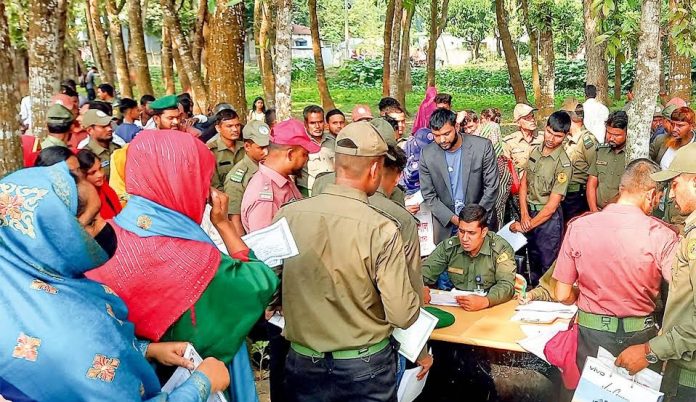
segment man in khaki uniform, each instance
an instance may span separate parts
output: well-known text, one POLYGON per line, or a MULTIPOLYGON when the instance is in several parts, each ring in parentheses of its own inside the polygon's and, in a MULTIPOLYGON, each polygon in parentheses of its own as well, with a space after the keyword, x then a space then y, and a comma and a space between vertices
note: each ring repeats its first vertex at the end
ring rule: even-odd
POLYGON ((252 177, 258 170, 258 164, 267 156, 267 148, 270 142, 270 128, 263 122, 252 120, 243 128, 242 134, 244 141, 245 156, 241 161, 234 165, 225 178, 224 183, 224 191, 229 197, 229 201, 228 214, 238 234, 241 236, 245 234, 241 219, 241 205, 245 189, 252 177))
POLYGON ((45 138, 41 143, 41 149, 45 149, 54 146, 59 146, 68 148, 67 143, 70 139, 71 135, 71 131, 75 118, 71 111, 63 105, 56 103, 49 108, 47 112, 46 121, 48 132, 45 138))
POLYGON ((522 173, 525 171, 530 152, 534 147, 542 144, 543 140, 543 135, 536 131, 537 127, 535 120, 534 112, 536 109, 526 104, 519 103, 515 106, 513 114, 514 122, 519 126, 519 130, 507 136, 503 140, 503 149, 504 155, 512 160, 518 172, 522 173))
POLYGON ((625 148, 628 118, 624 111, 617 111, 610 114, 606 123, 606 129, 605 144, 598 146, 595 163, 590 166, 587 184, 587 200, 590 211, 596 212, 617 199, 621 178, 625 170, 625 148))
POLYGON ((113 136, 113 130, 111 125, 112 117, 97 109, 90 109, 82 116, 82 125, 89 134, 89 138, 88 142, 84 148, 90 150, 96 154, 100 159, 102 168, 107 179, 109 178, 110 170, 111 154, 122 147, 112 142, 113 136))
POLYGON ((668 296, 661 334, 646 343, 629 347, 618 356, 616 365, 628 369, 631 374, 641 370, 651 364, 667 362, 661 390, 668 396, 672 396, 670 402, 691 402, 696 400, 696 360, 692 358, 696 352, 696 268, 696 144, 692 143, 680 148, 668 168, 651 176, 656 181, 672 180, 671 195, 677 206, 683 214, 690 214, 686 220, 684 235, 679 244, 675 261, 672 270, 668 296))
POLYGON ((244 146, 244 142, 240 140, 241 128, 241 123, 238 114, 233 110, 224 110, 218 114, 215 127, 218 134, 206 143, 207 147, 214 153, 216 160, 216 168, 211 185, 220 190, 224 190, 224 182, 225 178, 235 164, 242 160, 245 153, 244 146))
POLYGON ((299 255, 286 259, 282 267, 282 302, 285 319, 285 336, 291 343, 291 350, 286 361, 286 396, 293 401, 396 401, 396 345, 391 339, 392 328, 408 328, 419 316, 419 296, 411 284, 404 254, 404 245, 396 223, 368 204, 368 196, 374 194, 380 185, 387 146, 374 127, 367 122, 358 122, 346 126, 336 138, 336 184, 330 184, 322 194, 287 205, 278 211, 275 220, 286 218, 299 250, 299 255))
POLYGON ((583 121, 584 113, 582 104, 572 104, 578 102, 574 102, 569 104, 566 110, 571 118, 571 129, 564 143, 564 149, 570 160, 572 165, 572 175, 569 181, 567 193, 561 204, 564 221, 567 222, 589 210, 586 194, 589 168, 595 163, 598 143, 593 134, 583 126, 583 121))
POLYGON ((324 113, 323 109, 317 105, 309 105, 303 110, 304 124, 307 134, 312 141, 321 146, 319 152, 310 154, 309 158, 302 171, 302 174, 296 178, 296 183, 302 194, 306 197, 313 195, 311 191, 316 178, 323 173, 334 171, 334 152, 335 138, 332 134, 325 132, 324 113))

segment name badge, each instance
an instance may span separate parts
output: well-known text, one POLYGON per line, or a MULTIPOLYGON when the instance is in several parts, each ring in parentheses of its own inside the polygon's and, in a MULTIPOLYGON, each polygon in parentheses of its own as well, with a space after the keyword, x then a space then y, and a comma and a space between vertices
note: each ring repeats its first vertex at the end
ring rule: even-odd
POLYGON ((104 168, 109 166, 110 164, 110 160, 105 160, 101 162, 101 167, 104 168))
POLYGON ((271 192, 260 192, 259 195, 259 200, 268 201, 272 201, 273 199, 273 193, 271 192))
POLYGON ((605 166, 608 164, 607 161, 601 161, 600 160, 596 161, 597 166, 598 165, 605 166))
POLYGON ((447 271, 450 273, 452 273, 462 275, 464 274, 464 269, 462 268, 449 267, 447 271))

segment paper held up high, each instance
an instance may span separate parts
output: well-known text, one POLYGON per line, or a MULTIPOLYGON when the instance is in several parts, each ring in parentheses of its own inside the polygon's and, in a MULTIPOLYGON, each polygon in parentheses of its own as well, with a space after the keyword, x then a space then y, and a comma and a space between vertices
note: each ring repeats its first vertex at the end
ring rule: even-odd
POLYGON ((510 227, 514 221, 508 223, 496 233, 508 242, 511 246, 515 252, 516 252, 527 244, 527 238, 521 233, 511 231, 510 227))
POLYGON ((299 255, 298 249, 293 237, 286 219, 282 218, 273 224, 267 227, 248 234, 241 238, 251 250, 253 250, 257 258, 265 263, 270 267, 280 266, 284 259, 299 255))
MULTIPOLYGON (((191 371, 183 367, 178 367, 170 378, 162 388, 163 392, 171 393, 175 389, 185 382, 191 375, 191 371)), ((201 364, 203 360, 192 345, 188 344, 183 357, 191 361, 194 366, 194 370, 201 364)), ((222 392, 211 393, 207 401, 208 402, 228 402, 222 392)))

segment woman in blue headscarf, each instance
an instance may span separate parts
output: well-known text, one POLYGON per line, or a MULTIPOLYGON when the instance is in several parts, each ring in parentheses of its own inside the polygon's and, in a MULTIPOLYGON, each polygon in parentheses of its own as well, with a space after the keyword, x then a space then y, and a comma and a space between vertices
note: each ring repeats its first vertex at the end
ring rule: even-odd
POLYGON ((214 359, 205 360, 186 382, 170 394, 163 393, 154 371, 144 356, 165 364, 190 365, 182 356, 186 343, 176 342, 160 344, 141 342, 135 339, 133 325, 126 320, 127 310, 120 298, 107 287, 84 277, 84 273, 106 262, 116 248, 112 228, 98 217, 100 202, 96 190, 87 182, 77 184, 63 161, 55 166, 24 169, 10 175, 0 181, 0 349, 0 394, 13 401, 73 401, 96 400, 131 401, 206 401, 211 392, 226 388, 229 378, 224 364, 214 359))

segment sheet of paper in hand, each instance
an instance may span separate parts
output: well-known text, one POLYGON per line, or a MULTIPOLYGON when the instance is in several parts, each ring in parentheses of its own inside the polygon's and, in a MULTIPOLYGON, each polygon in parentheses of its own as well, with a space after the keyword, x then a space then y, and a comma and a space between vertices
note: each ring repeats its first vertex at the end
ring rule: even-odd
POLYGON ((291 233, 286 219, 283 218, 267 227, 243 236, 242 239, 251 250, 253 250, 257 258, 265 263, 270 267, 280 266, 284 259, 295 256, 299 254, 297 246, 291 233))
MULTIPOLYGON (((175 389, 185 382, 191 375, 191 371, 183 367, 178 367, 168 381, 162 388, 163 392, 171 393, 175 389)), ((203 360, 192 345, 189 343, 184 353, 184 357, 192 362, 195 369, 201 364, 203 360)), ((209 396, 207 402, 227 402, 227 401, 222 392, 217 392, 209 396)))
POLYGON ((442 290, 432 289, 430 290, 431 300, 429 304, 433 305, 448 306, 459 306, 456 300, 456 297, 461 296, 477 295, 481 296, 485 296, 487 292, 465 291, 454 289, 448 291, 442 290))
POLYGON ((412 362, 416 362, 418 356, 422 350, 438 322, 438 318, 421 308, 419 317, 409 328, 405 329, 396 328, 393 332, 393 336, 400 344, 399 354, 401 354, 412 362))
POLYGON ((622 375, 614 370, 614 368, 606 365, 598 358, 588 357, 577 388, 573 397, 572 402, 592 402, 596 401, 611 402, 662 402, 664 397, 662 393, 641 384, 628 377, 622 375))

